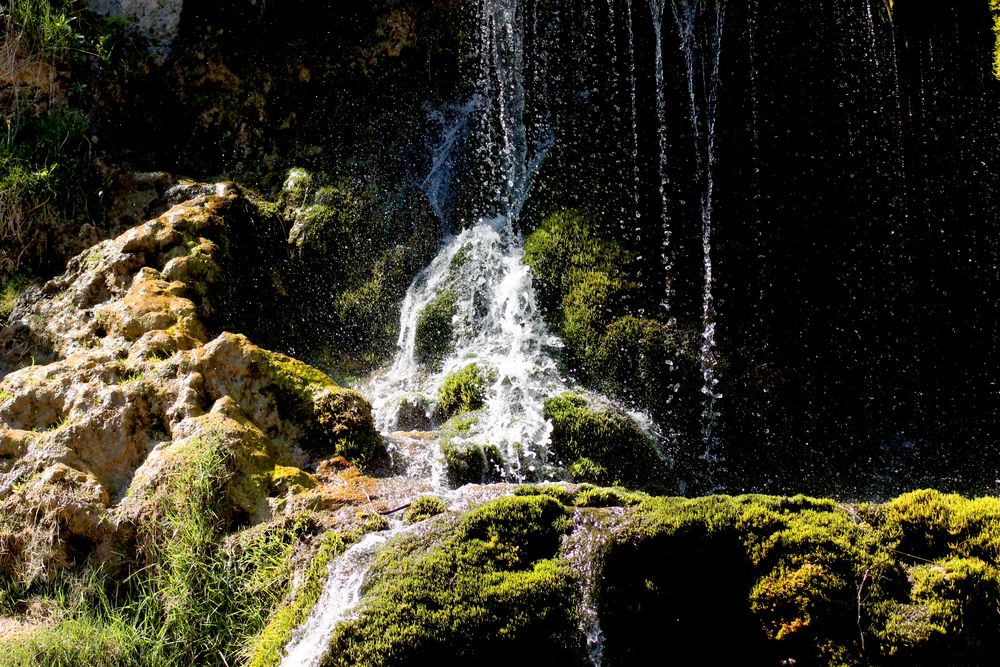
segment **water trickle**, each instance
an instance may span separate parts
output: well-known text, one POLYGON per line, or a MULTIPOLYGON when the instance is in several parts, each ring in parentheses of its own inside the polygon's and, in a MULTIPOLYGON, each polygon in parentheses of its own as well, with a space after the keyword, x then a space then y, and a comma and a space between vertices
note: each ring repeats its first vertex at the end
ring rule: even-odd
POLYGON ((360 599, 360 591, 367 573, 379 547, 383 545, 397 530, 369 534, 331 562, 328 568, 328 578, 318 601, 304 624, 298 627, 287 647, 280 667, 316 667, 321 663, 327 652, 329 643, 336 625, 348 617, 360 599))
POLYGON ((576 510, 573 517, 574 529, 563 540, 561 553, 580 583, 580 600, 578 610, 580 630, 586 640, 588 656, 593 667, 602 667, 604 654, 604 635, 601 627, 598 602, 604 557, 611 540, 614 526, 624 515, 624 510, 620 508, 600 515, 584 510, 576 510))
POLYGON ((667 110, 665 83, 663 43, 663 17, 666 0, 650 0, 650 7, 654 36, 657 128, 659 151, 659 192, 661 201, 662 237, 662 262, 666 279, 663 300, 664 310, 671 312, 673 297, 672 277, 674 273, 671 243, 672 232, 670 222, 668 195, 668 160, 669 138, 666 116, 667 110))
POLYGON ((725 17, 725 6, 723 0, 706 0, 705 4, 686 0, 672 0, 673 13, 686 69, 691 125, 696 151, 698 174, 702 189, 701 212, 701 236, 703 275, 702 306, 702 324, 700 356, 704 402, 702 416, 703 458, 710 463, 716 460, 716 423, 719 415, 716 403, 722 396, 718 392, 718 363, 715 340, 715 312, 713 250, 713 223, 715 148, 722 39, 725 17), (704 40, 698 40, 698 20, 705 15, 709 23, 704 40))

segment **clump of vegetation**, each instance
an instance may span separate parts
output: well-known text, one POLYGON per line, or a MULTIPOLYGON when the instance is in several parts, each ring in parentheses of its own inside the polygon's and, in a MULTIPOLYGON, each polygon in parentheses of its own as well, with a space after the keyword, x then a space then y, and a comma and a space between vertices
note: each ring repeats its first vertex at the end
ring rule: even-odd
POLYGON ((656 488, 666 480, 666 466, 656 450, 656 446, 633 419, 609 406, 599 409, 591 405, 581 396, 568 392, 546 400, 544 410, 545 417, 553 422, 552 449, 554 454, 569 465, 571 472, 596 474, 605 480, 610 477, 613 482, 640 488, 656 488))
POLYGON ((561 333, 575 371, 589 385, 647 411, 660 423, 691 432, 697 426, 701 403, 698 392, 700 367, 695 337, 672 321, 666 322, 644 316, 638 286, 629 279, 631 263, 636 259, 611 238, 598 232, 596 223, 583 211, 570 209, 556 212, 545 218, 525 242, 525 260, 532 269, 542 304, 549 319, 561 333))
POLYGON ((22 275, 17 275, 3 282, 0 288, 0 329, 10 316, 16 305, 17 300, 23 289, 27 286, 28 282, 27 278, 22 275))
POLYGON ((499 658, 531 646, 533 662, 567 665, 586 665, 584 642, 575 618, 578 591, 569 568, 558 560, 561 536, 571 527, 562 504, 549 497, 506 497, 472 510, 457 522, 436 527, 433 533, 395 542, 379 556, 366 584, 364 602, 356 620, 337 626, 325 665, 418 665, 457 661, 496 664, 499 658))
POLYGON ((415 336, 415 356, 420 363, 431 365, 437 365, 443 360, 451 346, 453 334, 453 320, 457 311, 455 294, 448 290, 443 290, 437 294, 433 300, 426 305, 417 318, 415 336))
POLYGON ((991 0, 991 8, 994 24, 994 32, 996 36, 996 41, 994 49, 994 74, 996 78, 1000 79, 1000 0, 991 0))
POLYGON ((445 458, 447 478, 450 486, 457 487, 467 484, 487 484, 501 481, 504 468, 504 459, 498 448, 494 445, 484 445, 468 442, 457 442, 447 439, 442 441, 441 448, 445 458))
POLYGON ((439 392, 436 411, 439 418, 446 419, 479 409, 485 404, 490 383, 495 382, 495 374, 490 370, 484 370, 477 364, 473 363, 453 372, 446 377, 439 392))
POLYGON ((422 496, 411 504, 404 514, 404 523, 409 524, 417 523, 424 520, 443 513, 447 511, 447 505, 442 499, 436 496, 422 496))
POLYGON ((89 115, 73 105, 77 102, 93 103, 93 90, 104 76, 115 80, 142 59, 141 52, 125 34, 123 23, 97 16, 76 0, 13 0, 0 7, 0 34, 7 60, 0 77, 0 110, 5 118, 0 129, 0 280, 22 271, 45 271, 58 266, 61 260, 80 250, 75 238, 75 227, 99 217, 88 215, 94 203, 93 194, 100 190, 100 178, 93 166, 92 130, 89 115), (73 77, 62 76, 67 70, 73 77), (66 81, 73 81, 67 91, 66 81))

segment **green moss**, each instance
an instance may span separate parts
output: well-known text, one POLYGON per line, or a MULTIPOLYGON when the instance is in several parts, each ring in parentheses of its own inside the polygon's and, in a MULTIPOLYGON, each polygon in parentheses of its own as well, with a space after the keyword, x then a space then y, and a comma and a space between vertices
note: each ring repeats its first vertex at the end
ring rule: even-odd
POLYGON ((571 209, 554 213, 545 218, 540 225, 525 241, 525 261, 533 272, 543 305, 551 312, 555 312, 561 302, 580 281, 582 276, 589 273, 604 273, 611 281, 622 281, 628 266, 634 259, 634 255, 624 250, 614 241, 596 232, 594 222, 583 211, 571 209))
POLYGON ((597 351, 591 348, 599 345, 610 322, 617 316, 624 312, 629 289, 623 280, 603 272, 586 272, 580 274, 578 279, 562 300, 563 336, 567 343, 572 346, 578 356, 585 360, 591 360, 597 351))
POLYGON ((545 417, 553 422, 552 451, 559 459, 573 463, 585 458, 601 467, 614 482, 634 487, 654 487, 663 483, 666 477, 665 465, 657 454, 654 443, 629 416, 610 407, 596 409, 580 396, 568 392, 546 400, 544 410, 545 417))
POLYGON ((613 482, 607 469, 603 466, 586 457, 580 457, 567 468, 567 473, 572 481, 580 483, 588 483, 600 485, 605 485, 613 482))
POLYGON ((267 373, 277 386, 310 401, 322 389, 336 386, 333 380, 323 372, 295 359, 279 353, 262 350, 267 373))
POLYGON ((994 62, 993 71, 996 78, 1000 79, 1000 0, 991 0, 991 9, 993 17, 995 38, 996 40, 994 50, 994 62))
POLYGON ((453 328, 453 319, 456 313, 456 295, 447 289, 438 293, 432 301, 428 303, 418 316, 416 324, 415 339, 415 356, 420 363, 437 366, 446 355, 452 344, 453 328))
POLYGON ((349 544, 337 533, 329 530, 320 538, 319 545, 309 563, 301 582, 291 595, 290 601, 279 609, 269 621, 254 645, 247 667, 273 667, 281 662, 283 649, 291 639, 293 631, 303 623, 318 600, 327 579, 328 567, 331 560, 345 550, 349 544))
POLYGON ((643 494, 625 491, 621 489, 593 487, 584 486, 580 489, 575 499, 574 504, 579 507, 603 508, 608 507, 624 507, 638 505, 649 497, 643 494))
POLYGON ((567 567, 557 560, 561 537, 570 527, 562 505, 549 497, 508 497, 474 509, 458 522, 442 523, 431 532, 394 542, 380 554, 368 577, 363 604, 357 619, 338 626, 331 643, 332 652, 324 664, 361 666, 477 663, 497 666, 513 653, 530 647, 530 661, 538 664, 587 665, 582 638, 576 623, 577 588, 567 567))
POLYGON ((281 354, 261 349, 261 357, 267 374, 276 387, 279 408, 292 417, 301 421, 308 427, 307 439, 301 444, 304 449, 329 455, 340 455, 361 466, 373 465, 386 455, 385 445, 375 428, 370 404, 357 392, 339 387, 324 373, 302 362, 281 354))
POLYGON ((422 496, 411 504, 404 514, 404 521, 407 525, 419 522, 447 511, 447 506, 443 500, 436 496, 422 496))
POLYGON ((563 486, 555 484, 542 484, 540 485, 526 485, 518 486, 514 491, 514 495, 519 496, 535 496, 535 495, 552 497, 564 505, 573 505, 575 501, 576 493, 563 486))
POLYGON ((312 475, 298 468, 278 465, 274 467, 270 475, 270 486, 278 495, 297 494, 316 487, 319 485, 319 481, 312 475))
POLYGON ((454 488, 467 484, 482 484, 495 483, 501 481, 504 468, 504 459, 498 448, 494 445, 483 445, 472 443, 463 443, 445 439, 441 444, 441 449, 445 457, 447 478, 450 486, 454 488))
POLYGON ((436 411, 439 418, 445 419, 479 409, 485 404, 489 386, 495 379, 495 374, 490 370, 485 371, 477 364, 471 364, 459 370, 453 372, 446 377, 439 392, 436 411))

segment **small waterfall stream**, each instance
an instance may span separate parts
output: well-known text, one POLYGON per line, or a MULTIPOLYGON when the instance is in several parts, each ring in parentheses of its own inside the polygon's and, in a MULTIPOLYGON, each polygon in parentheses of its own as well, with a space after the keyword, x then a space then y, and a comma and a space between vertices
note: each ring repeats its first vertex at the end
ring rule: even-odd
POLYGON ((369 534, 331 562, 328 568, 328 578, 320 597, 305 623, 298 628, 286 648, 281 667, 317 667, 325 656, 336 624, 347 618, 360 599, 360 591, 367 573, 379 548, 398 532, 397 528, 392 530, 369 534))

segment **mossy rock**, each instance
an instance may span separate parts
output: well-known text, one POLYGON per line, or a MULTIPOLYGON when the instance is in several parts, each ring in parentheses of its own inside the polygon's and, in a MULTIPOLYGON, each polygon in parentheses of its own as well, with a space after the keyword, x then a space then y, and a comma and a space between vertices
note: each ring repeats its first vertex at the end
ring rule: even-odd
POLYGON ((433 366, 439 365, 451 348, 453 335, 453 319, 457 313, 456 298, 455 294, 447 289, 438 293, 424 308, 418 316, 416 324, 414 353, 420 363, 433 366))
POLYGON ((473 443, 457 443, 453 441, 447 440, 442 442, 441 447, 446 463, 446 473, 449 485, 454 488, 467 484, 488 484, 500 482, 503 478, 504 464, 504 459, 499 449, 494 445, 484 445, 473 443))
POLYGON ((308 452, 326 456, 340 455, 361 466, 376 465, 387 457, 385 445, 375 427, 370 404, 357 392, 340 387, 326 374, 302 362, 282 354, 261 350, 261 361, 267 374, 274 384, 280 409, 305 424, 308 436, 300 445, 308 452))
POLYGON ((445 379, 439 392, 436 409, 436 416, 443 420, 479 409, 485 404, 488 395, 489 385, 495 380, 496 376, 492 370, 484 370, 477 364, 470 364, 449 374, 445 379))
POLYGON ((589 273, 602 273, 613 281, 622 281, 635 256, 622 248, 617 242, 599 233, 593 220, 582 210, 570 209, 553 213, 545 218, 534 232, 526 239, 524 247, 524 260, 532 270, 543 307, 550 312, 556 312, 563 300, 581 280, 582 276, 589 273))
POLYGON ((609 406, 597 408, 577 394, 568 392, 545 401, 544 412, 546 419, 552 420, 553 428, 551 437, 552 451, 557 458, 572 465, 586 458, 589 462, 588 467, 591 471, 602 470, 604 478, 633 487, 654 489, 663 487, 668 478, 667 466, 658 454, 655 443, 631 417, 609 406))
POLYGON ((584 642, 576 621, 578 588, 568 567, 557 559, 562 537, 570 527, 563 505, 549 497, 507 497, 473 509, 458 521, 442 522, 428 531, 390 544, 376 559, 364 588, 365 600, 355 619, 337 626, 324 667, 347 665, 507 664, 511 653, 529 649, 532 664, 587 665, 584 642))

